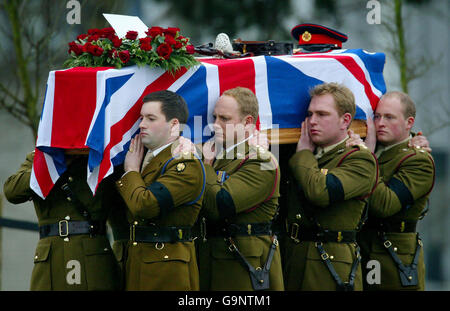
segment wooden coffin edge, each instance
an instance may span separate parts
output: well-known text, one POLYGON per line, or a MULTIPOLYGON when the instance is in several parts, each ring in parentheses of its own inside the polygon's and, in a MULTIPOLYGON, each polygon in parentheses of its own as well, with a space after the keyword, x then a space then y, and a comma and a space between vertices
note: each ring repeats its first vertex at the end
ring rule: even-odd
MULTIPOLYGON (((282 129, 274 129, 263 131, 261 131, 267 133, 270 144, 296 144, 300 138, 301 132, 301 128, 286 128, 282 129)), ((353 120, 350 129, 357 134, 359 134, 361 138, 365 138, 367 130, 366 122, 363 120, 353 120)))
MULTIPOLYGON (((261 132, 267 133, 270 144, 296 144, 300 138, 301 132, 301 128, 283 128, 285 129, 266 130, 261 132)), ((357 134, 362 138, 366 137, 366 122, 363 120, 353 120, 350 129, 357 134)), ((85 154, 89 154, 89 149, 85 148, 86 149, 66 149, 65 153, 69 155, 85 154)))

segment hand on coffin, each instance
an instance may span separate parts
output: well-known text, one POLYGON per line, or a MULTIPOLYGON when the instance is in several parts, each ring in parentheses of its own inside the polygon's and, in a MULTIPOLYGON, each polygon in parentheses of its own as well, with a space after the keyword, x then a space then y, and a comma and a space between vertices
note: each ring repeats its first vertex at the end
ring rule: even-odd
POLYGON ((415 136, 411 138, 408 144, 409 147, 413 147, 419 149, 421 148, 430 153, 431 153, 432 150, 429 144, 429 143, 428 139, 424 136, 423 136, 422 132, 418 132, 415 136))
POLYGON ((253 135, 248 141, 249 146, 256 147, 260 146, 267 150, 268 148, 269 150, 269 142, 268 137, 266 133, 262 133, 259 131, 255 129, 253 133, 253 135))
POLYGON ((195 146, 191 140, 182 136, 181 135, 178 139, 178 144, 172 151, 172 156, 176 158, 180 157, 187 158, 191 158, 191 155, 194 154, 198 156, 198 154, 197 150, 195 146))

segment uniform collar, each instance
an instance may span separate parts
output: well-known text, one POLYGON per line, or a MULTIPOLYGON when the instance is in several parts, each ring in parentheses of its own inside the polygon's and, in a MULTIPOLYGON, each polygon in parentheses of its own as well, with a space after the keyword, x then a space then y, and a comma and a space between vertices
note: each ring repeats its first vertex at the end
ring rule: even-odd
POLYGON ((406 139, 395 144, 387 146, 381 145, 379 145, 377 146, 375 154, 378 159, 384 151, 385 152, 393 148, 405 143, 406 142, 412 138, 412 135, 408 135, 410 136, 406 138, 406 139))
POLYGON ((323 148, 321 147, 317 147, 316 150, 315 155, 314 155, 316 159, 320 159, 323 155, 332 150, 336 147, 341 144, 349 138, 349 137, 347 134, 346 137, 342 140, 337 143, 323 148))
POLYGON ((172 144, 174 143, 172 142, 170 143, 169 143, 156 149, 157 150, 152 151, 153 157, 156 157, 159 153, 172 144))

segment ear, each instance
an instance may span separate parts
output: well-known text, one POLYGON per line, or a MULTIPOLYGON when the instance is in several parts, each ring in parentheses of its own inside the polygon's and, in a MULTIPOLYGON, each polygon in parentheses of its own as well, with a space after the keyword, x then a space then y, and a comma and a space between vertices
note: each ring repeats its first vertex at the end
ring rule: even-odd
POLYGON ((171 129, 171 136, 179 136, 181 131, 181 125, 178 119, 174 118, 169 121, 171 129))
POLYGON ((342 117, 343 122, 343 126, 345 126, 345 129, 348 129, 351 123, 352 119, 352 117, 350 113, 344 113, 342 117))
POLYGON ((254 117, 250 115, 247 115, 244 119, 244 124, 245 126, 250 125, 255 123, 254 117))
POLYGON ((408 117, 406 120, 406 127, 409 132, 411 130, 413 126, 415 121, 414 117, 408 117))
POLYGON ((244 119, 244 125, 245 129, 246 129, 250 132, 252 132, 254 128, 255 124, 254 120, 255 121, 253 116, 249 115, 247 115, 244 119))

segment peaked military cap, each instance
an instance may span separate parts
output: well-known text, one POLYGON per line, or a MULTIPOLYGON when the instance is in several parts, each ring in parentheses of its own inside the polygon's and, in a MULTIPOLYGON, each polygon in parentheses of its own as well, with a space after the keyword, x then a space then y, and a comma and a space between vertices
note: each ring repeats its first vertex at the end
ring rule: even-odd
POLYGON ((291 30, 292 37, 298 41, 300 46, 309 45, 331 45, 335 48, 342 48, 342 43, 347 41, 348 37, 344 34, 338 31, 321 25, 313 24, 300 24, 296 26, 291 30))

